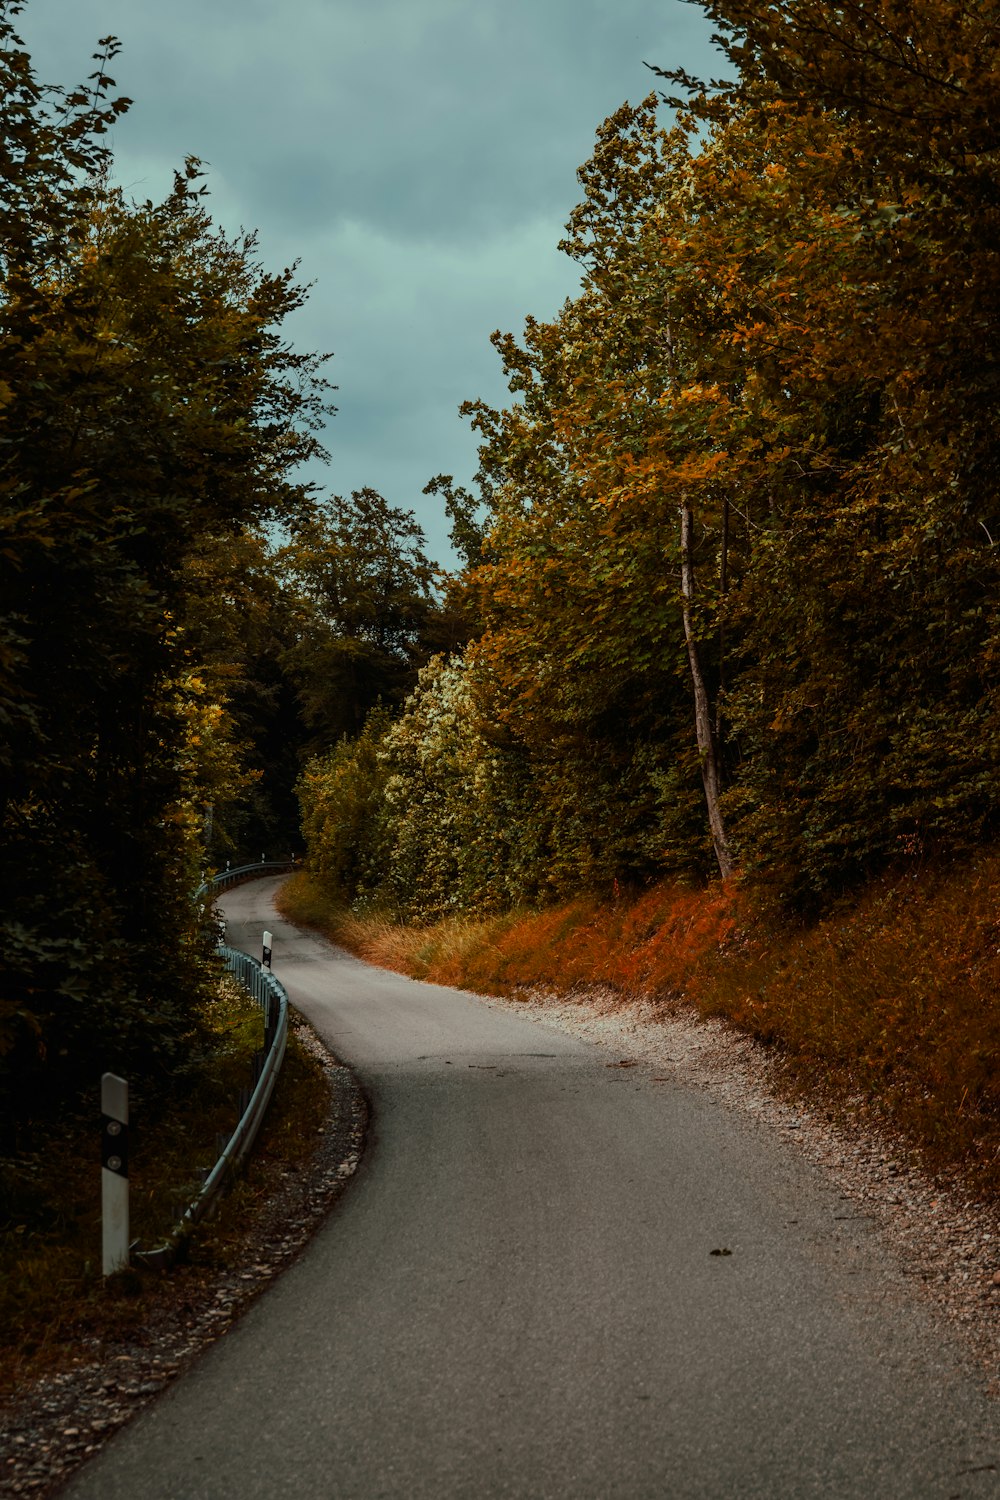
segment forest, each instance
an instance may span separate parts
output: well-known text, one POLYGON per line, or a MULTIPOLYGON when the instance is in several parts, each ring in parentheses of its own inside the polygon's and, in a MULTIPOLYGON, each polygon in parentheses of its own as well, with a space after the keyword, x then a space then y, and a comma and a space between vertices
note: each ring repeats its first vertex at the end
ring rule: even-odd
POLYGON ((306 767, 302 794, 311 865, 349 901, 383 902, 410 920, 648 883, 669 873, 763 882, 795 911, 814 915, 895 862, 959 856, 993 837, 998 806, 997 378, 998 207, 992 98, 996 27, 991 7, 783 4, 765 9, 728 3, 711 5, 735 81, 710 85, 666 75, 676 122, 665 128, 656 93, 601 125, 562 248, 581 266, 582 290, 550 323, 527 319, 523 335, 494 335, 513 399, 503 411, 470 401, 465 411, 481 438, 478 495, 450 493, 467 567, 451 587, 470 621, 466 651, 428 663, 401 715, 381 715, 306 767))
MULTIPOLYGON (((370 490, 326 496, 295 478, 333 409, 323 355, 296 352, 281 327, 306 295, 292 270, 265 270, 252 234, 228 235, 212 222, 198 160, 182 163, 165 201, 136 203, 114 185, 106 132, 130 102, 114 96, 115 39, 103 40, 94 76, 75 90, 41 85, 16 34, 17 0, 0 5, 0 154, 0 706, 3 810, 0 1092, 14 1142, 28 1119, 108 1066, 167 1077, 198 1044, 195 1003, 215 982, 211 934, 192 895, 205 872, 242 859, 304 851, 311 878, 340 910, 421 926, 455 915, 485 918, 582 899, 609 906, 670 887, 706 904, 738 889, 804 933, 887 880, 963 868, 990 853, 1000 811, 1000 503, 997 480, 1000 187, 997 148, 998 23, 994 4, 708 0, 728 78, 704 81, 663 70, 648 98, 601 123, 562 246, 581 269, 581 291, 552 318, 493 336, 511 394, 501 410, 471 399, 464 410, 481 443, 474 490, 437 474, 425 490, 447 506, 460 569, 435 567, 413 512, 370 490)), ((754 1019, 743 992, 741 1022, 777 1036, 776 1021, 754 1019)))

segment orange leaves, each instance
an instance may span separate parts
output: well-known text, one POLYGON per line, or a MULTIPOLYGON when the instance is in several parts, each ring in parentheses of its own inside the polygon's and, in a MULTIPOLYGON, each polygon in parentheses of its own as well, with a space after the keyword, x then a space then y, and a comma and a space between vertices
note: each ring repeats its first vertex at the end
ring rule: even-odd
POLYGON ((679 460, 674 466, 672 475, 673 483, 685 490, 692 484, 703 484, 721 475, 730 466, 730 458, 728 454, 719 452, 690 455, 679 460))
MULTIPOLYGON (((581 293, 548 322, 528 319, 522 339, 496 335, 513 399, 505 411, 470 406, 493 511, 488 563, 472 574, 484 630, 472 663, 490 676, 490 711, 520 776, 538 890, 566 890, 569 877, 601 882, 704 863, 708 842, 696 785, 713 733, 720 741, 725 796, 744 858, 788 871, 787 892, 820 899, 880 861, 913 814, 942 831, 963 806, 976 828, 999 815, 1000 722, 990 709, 996 609, 995 406, 996 251, 972 197, 993 201, 989 165, 976 145, 923 145, 905 125, 887 124, 885 153, 864 111, 823 91, 848 86, 838 48, 869 11, 857 0, 829 14, 814 0, 762 10, 745 0, 717 0, 713 7, 777 50, 733 54, 746 68, 738 87, 701 102, 669 133, 657 126, 655 101, 623 108, 602 125, 564 245, 583 270, 581 293), (683 676, 686 637, 703 653, 708 736, 691 733, 691 684, 683 676), (682 614, 678 506, 692 518, 687 621, 682 614), (951 225, 946 206, 959 189, 972 195, 951 225), (954 790, 956 763, 968 768, 965 792, 954 790), (892 798, 883 795, 882 771, 892 763, 892 798), (801 68, 788 38, 803 41, 801 68)), ((940 50, 932 0, 918 0, 913 28, 940 50)), ((908 85, 882 56, 871 72, 905 94, 908 85)), ((925 102, 939 85, 929 71, 919 87, 925 102)))

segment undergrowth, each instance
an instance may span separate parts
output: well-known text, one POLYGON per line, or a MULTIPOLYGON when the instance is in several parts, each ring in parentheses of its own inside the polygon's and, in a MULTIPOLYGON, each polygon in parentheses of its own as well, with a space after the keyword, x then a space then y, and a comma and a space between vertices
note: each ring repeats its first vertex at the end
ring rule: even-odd
MULTIPOLYGON (((92 1099, 76 1101, 57 1122, 48 1122, 25 1149, 0 1160, 0 1388, 65 1356, 66 1346, 93 1332, 103 1336, 141 1327, 148 1298, 159 1293, 164 1279, 159 1272, 133 1268, 105 1281, 101 1274, 101 1222, 100 1113, 98 1085, 92 1099)), ((130 1100, 130 1225, 132 1238, 148 1249, 163 1241, 195 1194, 238 1120, 240 1091, 251 1084, 250 1061, 263 1039, 261 1012, 234 981, 224 979, 217 998, 203 1009, 203 1046, 182 1074, 161 1090, 134 1088, 130 1100)), ((285 1166, 309 1154, 326 1107, 326 1088, 321 1071, 290 1035, 285 1061, 249 1166, 212 1221, 201 1226, 188 1251, 193 1263, 226 1256, 241 1232, 260 1179, 276 1158, 285 1166)))
POLYGON ((285 917, 315 926, 371 962, 438 983, 509 996, 533 987, 571 996, 598 984, 628 999, 649 995, 668 1008, 690 1004, 704 1015, 720 1017, 778 1049, 800 1089, 817 1083, 846 1100, 862 1098, 903 1131, 933 1169, 961 1168, 980 1191, 1000 1192, 1000 850, 987 850, 960 867, 932 870, 919 866, 885 877, 819 921, 796 923, 768 892, 738 884, 702 888, 667 883, 608 902, 586 896, 539 912, 518 912, 499 917, 452 917, 425 927, 403 927, 386 916, 353 914, 337 908, 307 871, 286 884, 279 899, 285 917))

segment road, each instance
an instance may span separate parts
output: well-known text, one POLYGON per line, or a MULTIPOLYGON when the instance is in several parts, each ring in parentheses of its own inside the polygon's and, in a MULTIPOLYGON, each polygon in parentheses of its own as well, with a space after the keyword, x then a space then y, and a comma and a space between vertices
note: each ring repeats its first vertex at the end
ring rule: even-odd
POLYGON ((892 1271, 864 1218, 847 1218, 838 1190, 769 1128, 738 1118, 705 1093, 616 1066, 602 1048, 463 994, 374 969, 277 919, 270 902, 277 880, 245 885, 225 897, 230 942, 256 953, 264 926, 274 931, 274 968, 300 1010, 359 1077, 372 1105, 371 1133, 356 1180, 303 1256, 198 1363, 87 1467, 65 1492, 75 1500, 273 1500, 277 1497, 425 1500, 647 1500, 965 1497, 1000 1494, 1000 1426, 995 1408, 892 1271))

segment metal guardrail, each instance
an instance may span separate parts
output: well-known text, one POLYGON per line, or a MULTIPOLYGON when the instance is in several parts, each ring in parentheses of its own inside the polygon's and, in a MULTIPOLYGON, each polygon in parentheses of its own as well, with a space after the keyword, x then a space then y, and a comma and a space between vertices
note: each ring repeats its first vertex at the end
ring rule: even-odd
MULTIPOLYGON (((218 950, 227 968, 255 1000, 264 1014, 264 1046, 254 1061, 254 1085, 247 1098, 236 1128, 197 1195, 188 1206, 165 1243, 149 1251, 137 1251, 135 1258, 148 1266, 166 1270, 172 1264, 197 1224, 210 1213, 255 1140, 269 1103, 284 1056, 287 1042, 289 1003, 285 988, 258 960, 239 950, 220 944, 218 950)), ((224 877, 244 878, 247 874, 278 865, 282 868, 295 867, 289 862, 263 862, 237 871, 226 871, 224 877)))
POLYGON ((194 893, 194 900, 202 900, 210 891, 214 892, 223 890, 243 880, 263 874, 294 870, 299 867, 296 860, 262 860, 260 862, 248 864, 220 872, 203 882, 194 893))

